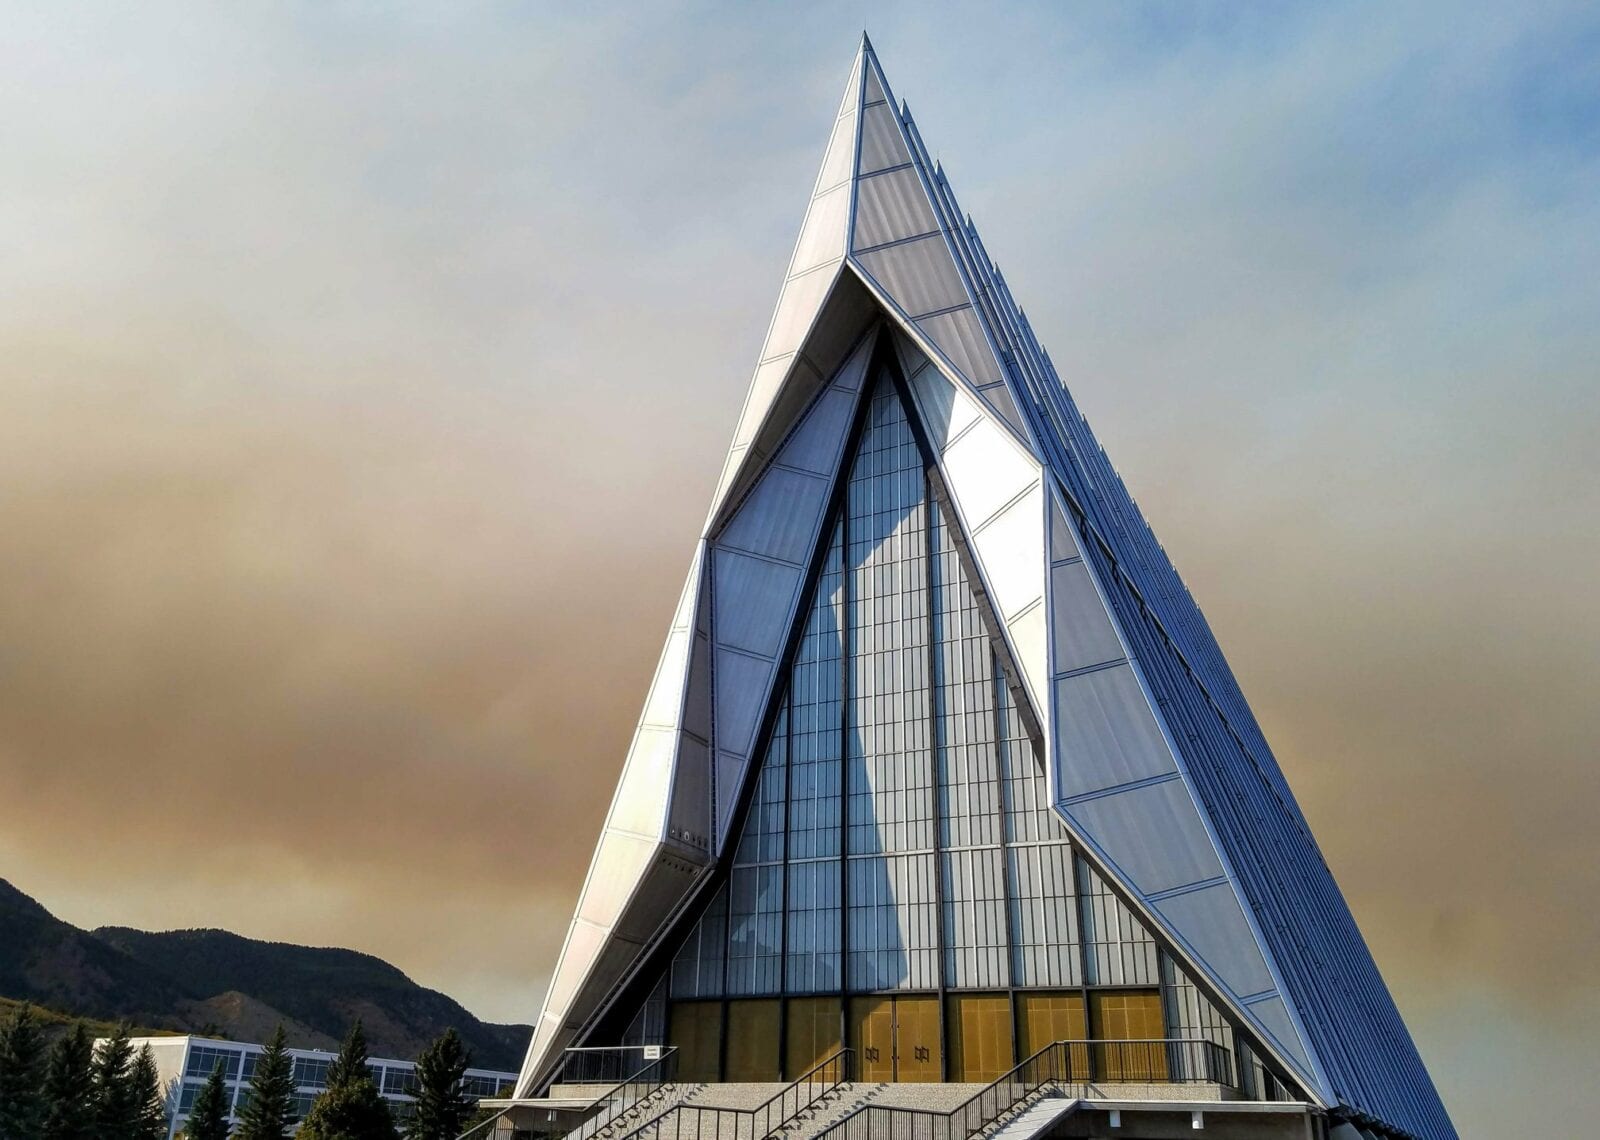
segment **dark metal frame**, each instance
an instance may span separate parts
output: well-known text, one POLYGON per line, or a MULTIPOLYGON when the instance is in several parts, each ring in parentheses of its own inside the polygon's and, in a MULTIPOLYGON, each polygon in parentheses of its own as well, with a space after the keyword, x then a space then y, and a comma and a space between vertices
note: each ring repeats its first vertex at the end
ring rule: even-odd
POLYGON ((764 1102, 752 1109, 724 1108, 694 1104, 679 1104, 622 1136, 620 1140, 764 1140, 775 1135, 789 1122, 841 1088, 853 1075, 853 1050, 841 1048, 764 1102))
POLYGON ((1140 1061, 1154 1074, 1153 1058, 1160 1056, 1167 1073, 1137 1083, 1232 1085, 1232 1058, 1226 1049, 1206 1039, 1168 1039, 1137 1041, 1059 1041, 1048 1045, 948 1112, 866 1104, 816 1136, 820 1140, 967 1140, 1043 1091, 1093 1083, 1107 1070, 1137 1071, 1140 1061), (1178 1072, 1168 1067, 1174 1054, 1183 1062, 1178 1072))

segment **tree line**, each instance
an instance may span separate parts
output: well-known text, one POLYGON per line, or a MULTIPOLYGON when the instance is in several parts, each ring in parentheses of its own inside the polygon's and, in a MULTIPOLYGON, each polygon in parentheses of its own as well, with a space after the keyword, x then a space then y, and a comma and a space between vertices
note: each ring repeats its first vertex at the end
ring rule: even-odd
MULTIPOLYGON (((166 1140, 168 1091, 163 1089, 150 1045, 134 1050, 126 1025, 96 1045, 82 1022, 50 1044, 32 1007, 23 1005, 0 1028, 0 1140, 166 1140)), ((351 1029, 327 1073, 327 1084, 294 1134, 297 1140, 438 1140, 455 1140, 477 1117, 476 1099, 464 1092, 463 1078, 472 1058, 454 1029, 447 1030, 417 1058, 413 1113, 400 1128, 367 1069, 368 1046, 359 1020, 351 1029)), ((228 1124, 230 1097, 220 1063, 197 1091, 181 1136, 190 1140, 281 1140, 291 1133, 295 1119, 293 1063, 281 1024, 257 1061, 235 1125, 228 1124)))

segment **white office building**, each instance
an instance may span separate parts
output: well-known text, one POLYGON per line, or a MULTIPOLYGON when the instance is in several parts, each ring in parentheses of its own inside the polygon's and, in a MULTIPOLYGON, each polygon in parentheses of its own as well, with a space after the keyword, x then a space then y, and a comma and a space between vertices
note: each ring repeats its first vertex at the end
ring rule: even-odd
MULTIPOLYGON (((135 1052, 148 1044, 154 1055, 163 1088, 167 1090, 169 1137, 175 1137, 182 1129, 201 1087, 219 1065, 222 1069, 230 1110, 230 1121, 235 1122, 248 1099, 250 1081, 265 1047, 257 1044, 186 1035, 133 1038, 135 1052)), ((415 1065, 410 1061, 372 1057, 368 1063, 374 1082, 398 1122, 410 1115, 416 1087, 415 1065)), ((308 1113, 313 1102, 326 1088, 328 1070, 336 1055, 322 1050, 290 1049, 295 1086, 293 1119, 297 1122, 308 1113)), ((469 1068, 465 1077, 466 1092, 475 1097, 491 1097, 516 1081, 516 1073, 469 1068)))

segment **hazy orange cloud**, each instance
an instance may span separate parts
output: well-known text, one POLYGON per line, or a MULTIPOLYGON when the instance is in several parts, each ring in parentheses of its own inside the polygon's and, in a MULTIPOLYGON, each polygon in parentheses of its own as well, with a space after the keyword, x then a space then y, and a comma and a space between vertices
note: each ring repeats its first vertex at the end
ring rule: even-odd
MULTIPOLYGON (((795 9, 354 13, 17 16, 0 48, 0 457, 0 874, 79 924, 202 925, 376 952, 497 1021, 533 1019, 733 427, 858 28, 848 5, 795 9)), ((1449 1050, 1446 1099, 1521 1120, 1483 1091, 1514 1010, 1527 1079, 1593 1029, 1590 1004, 1571 996, 1600 946, 1599 891, 1600 610, 1592 597, 1600 530, 1596 151, 1558 110, 1585 103, 1582 11, 1552 2, 1499 22, 1446 9, 1249 12, 1173 28, 1113 10, 1026 6, 985 22, 937 5, 887 6, 872 33, 1036 328, 1204 608, 1429 1059, 1449 1050), (1466 1010, 1482 1010, 1480 1036, 1460 1046, 1466 1010)))

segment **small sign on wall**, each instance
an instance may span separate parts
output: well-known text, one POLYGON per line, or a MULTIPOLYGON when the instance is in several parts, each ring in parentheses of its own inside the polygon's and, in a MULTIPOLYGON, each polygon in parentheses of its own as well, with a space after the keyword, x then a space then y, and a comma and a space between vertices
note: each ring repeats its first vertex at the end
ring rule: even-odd
POLYGON ((643 1056, 644 1060, 649 1061, 659 1060, 662 1055, 662 1046, 658 1045, 647 1045, 643 1047, 643 1056))

